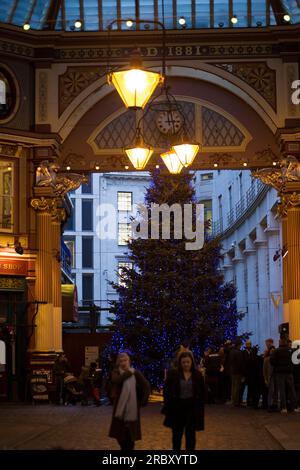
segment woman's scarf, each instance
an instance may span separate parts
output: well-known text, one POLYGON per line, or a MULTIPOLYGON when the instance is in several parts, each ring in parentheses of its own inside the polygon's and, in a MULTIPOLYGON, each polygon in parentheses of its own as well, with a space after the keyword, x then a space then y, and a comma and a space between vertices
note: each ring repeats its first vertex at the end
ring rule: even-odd
MULTIPOLYGON (((137 397, 136 392, 136 379, 134 373, 134 369, 130 368, 132 375, 123 382, 122 390, 118 401, 116 410, 115 417, 127 422, 137 421, 138 417, 137 397)), ((120 370, 121 375, 125 371, 120 370)))

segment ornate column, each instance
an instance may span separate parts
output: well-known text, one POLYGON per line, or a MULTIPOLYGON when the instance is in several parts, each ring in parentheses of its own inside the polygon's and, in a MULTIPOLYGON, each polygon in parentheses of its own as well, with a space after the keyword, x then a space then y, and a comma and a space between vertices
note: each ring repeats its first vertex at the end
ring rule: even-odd
POLYGON ((35 332, 35 342, 34 351, 38 353, 54 353, 53 309, 52 267, 52 239, 51 224, 52 212, 56 207, 56 201, 52 198, 46 198, 42 196, 31 199, 31 206, 36 210, 36 246, 37 250, 36 269, 35 296, 37 302, 42 302, 38 307, 38 311, 35 320, 36 327, 35 332))
MULTIPOLYGON (((289 306, 288 285, 288 275, 289 269, 288 265, 289 261, 289 256, 287 255, 282 259, 283 273, 283 322, 285 323, 289 322, 289 306)), ((287 213, 285 210, 282 215, 282 247, 287 248, 288 242, 288 222, 287 213)))
POLYGON ((55 352, 62 352, 62 304, 61 281, 60 246, 61 242, 61 224, 66 218, 65 210, 62 208, 58 208, 52 212, 52 250, 53 254, 52 259, 52 275, 53 299, 53 343, 55 352))
POLYGON ((289 310, 289 335, 292 340, 300 339, 300 182, 297 186, 291 183, 292 188, 297 190, 297 192, 282 195, 282 203, 287 210, 287 245, 288 253, 286 257, 288 257, 288 288, 289 310))

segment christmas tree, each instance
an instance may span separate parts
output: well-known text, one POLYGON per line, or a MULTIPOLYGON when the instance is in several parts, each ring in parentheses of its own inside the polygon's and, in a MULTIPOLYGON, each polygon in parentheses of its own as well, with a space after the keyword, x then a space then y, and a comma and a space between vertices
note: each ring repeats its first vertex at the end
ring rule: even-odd
MULTIPOLYGON (((120 298, 112 303, 114 332, 110 351, 129 350, 137 368, 143 372, 153 386, 158 388, 162 385, 164 369, 170 365, 175 351, 182 342, 188 339, 190 346, 196 357, 200 357, 207 346, 219 347, 227 339, 232 339, 236 336, 238 321, 243 317, 236 310, 235 297, 236 293, 233 284, 225 283, 222 274, 217 270, 222 256, 220 240, 207 235, 202 249, 186 250, 186 238, 178 239, 174 236, 174 217, 171 221, 171 239, 163 239, 160 232, 159 239, 149 239, 135 238, 128 243, 128 256, 133 268, 122 268, 121 283, 112 283, 120 298)), ((146 207, 150 210, 151 204, 178 204, 182 207, 186 204, 192 204, 195 226, 196 209, 195 191, 193 185, 193 176, 188 171, 176 176, 156 171, 152 175, 152 182, 146 193, 145 201, 146 207)), ((151 214, 149 210, 149 228, 151 221, 151 214)))

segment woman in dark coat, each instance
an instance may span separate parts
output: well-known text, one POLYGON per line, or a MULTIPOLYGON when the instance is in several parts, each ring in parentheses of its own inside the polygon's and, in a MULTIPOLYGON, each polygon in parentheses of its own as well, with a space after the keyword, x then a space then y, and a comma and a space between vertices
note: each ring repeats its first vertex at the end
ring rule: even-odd
POLYGON ((183 352, 179 357, 177 370, 170 370, 165 383, 164 390, 164 405, 162 411, 165 416, 164 425, 172 429, 173 450, 177 451, 181 449, 181 443, 184 431, 186 440, 186 450, 191 451, 195 450, 196 440, 196 431, 204 430, 204 404, 205 398, 204 381, 201 373, 196 370, 192 352, 183 352))
POLYGON ((117 358, 116 364, 116 368, 111 375, 112 388, 111 395, 113 402, 113 413, 109 436, 117 439, 121 449, 126 451, 133 450, 135 442, 141 438, 140 407, 147 404, 148 399, 150 392, 150 385, 144 377, 142 373, 132 368, 130 364, 130 359, 127 353, 120 353, 117 358))

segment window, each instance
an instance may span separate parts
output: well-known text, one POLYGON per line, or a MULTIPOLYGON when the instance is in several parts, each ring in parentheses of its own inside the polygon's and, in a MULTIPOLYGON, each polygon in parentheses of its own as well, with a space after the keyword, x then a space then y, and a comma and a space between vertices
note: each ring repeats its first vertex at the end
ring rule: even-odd
POLYGON ((210 222, 210 226, 207 231, 209 233, 213 232, 212 231, 212 200, 201 200, 200 203, 204 205, 204 220, 205 222, 209 221, 210 222))
POLYGON ((94 301, 93 296, 94 298, 94 275, 92 274, 83 274, 82 277, 82 296, 83 304, 85 305, 89 305, 91 301, 92 302, 94 301))
POLYGON ((82 194, 91 194, 92 192, 92 174, 89 174, 88 177, 88 183, 84 184, 82 184, 82 194))
POLYGON ((16 101, 16 91, 13 79, 5 68, 0 67, 0 120, 6 120, 12 113, 15 107, 16 101))
POLYGON ((75 253, 75 237, 71 237, 65 238, 64 236, 64 242, 71 254, 71 268, 75 268, 76 264, 75 253))
POLYGON ((218 198, 218 203, 219 215, 219 219, 222 219, 223 214, 222 201, 222 195, 219 195, 218 198))
POLYGON ((212 180, 213 178, 213 173, 203 173, 205 174, 201 174, 201 181, 205 181, 212 180))
POLYGON ((75 229, 75 214, 76 202, 75 198, 71 198, 72 208, 70 216, 67 221, 65 228, 66 231, 74 231, 75 229))
POLYGON ((93 237, 82 237, 82 268, 93 268, 93 237))
POLYGON ((118 226, 118 245, 127 245, 129 238, 132 236, 131 225, 130 223, 119 223, 118 226))
POLYGON ((242 173, 239 173, 239 198, 241 199, 243 195, 243 184, 242 173))
POLYGON ((0 229, 11 231, 13 228, 13 166, 9 161, 5 162, 0 162, 0 229))
POLYGON ((232 194, 232 186, 229 186, 228 190, 229 198, 229 211, 231 212, 233 207, 232 194))
POLYGON ((87 199, 82 199, 82 231, 92 231, 93 229, 93 200, 87 199))
POLYGON ((132 269, 133 265, 131 262, 119 262, 118 265, 118 276, 119 284, 120 286, 124 286, 126 285, 124 281, 124 273, 122 277, 123 269, 124 268, 132 269))
POLYGON ((131 211, 132 209, 132 193, 130 192, 118 192, 118 210, 121 211, 131 211))

